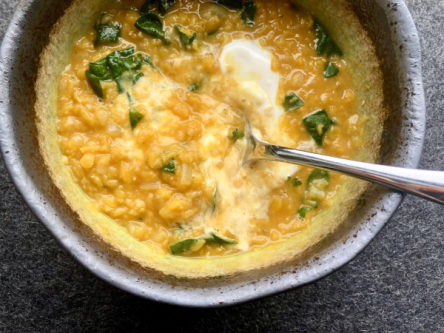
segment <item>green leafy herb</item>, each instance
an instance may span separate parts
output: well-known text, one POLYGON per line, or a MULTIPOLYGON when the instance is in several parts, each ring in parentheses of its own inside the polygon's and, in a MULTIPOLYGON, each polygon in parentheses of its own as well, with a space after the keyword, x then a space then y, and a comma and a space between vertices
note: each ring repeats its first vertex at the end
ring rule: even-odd
POLYGON ((301 218, 305 218, 306 214, 311 210, 312 210, 312 208, 307 206, 303 206, 299 208, 297 212, 298 212, 298 213, 301 218))
POLYGON ((94 92, 99 98, 103 98, 103 91, 100 78, 90 73, 91 72, 87 70, 85 73, 89 83, 94 92))
POLYGON ((143 62, 142 60, 142 56, 141 54, 137 54, 137 55, 138 56, 134 57, 133 70, 137 71, 141 69, 142 67, 143 62))
POLYGON ((197 84, 199 83, 195 83, 189 86, 188 87, 189 90, 191 91, 195 91, 199 89, 201 87, 197 84))
POLYGON ((95 27, 97 31, 97 36, 94 44, 96 47, 100 41, 106 41, 114 43, 118 42, 120 37, 122 25, 118 22, 112 21, 111 17, 105 14, 102 14, 101 18, 98 23, 95 27))
POLYGON ((107 59, 105 58, 93 63, 89 63, 90 73, 100 78, 100 80, 106 80, 110 79, 111 75, 107 63, 107 59))
POLYGON ((227 239, 216 235, 217 234, 211 233, 212 238, 206 238, 204 239, 208 242, 212 242, 220 245, 229 244, 238 244, 238 242, 234 240, 227 239))
POLYGON ((212 198, 213 206, 212 212, 214 212, 216 208, 217 200, 217 188, 214 193, 212 198))
POLYGON ((188 41, 188 44, 191 45, 197 37, 197 35, 195 31, 191 36, 188 41))
POLYGON ((170 173, 175 174, 175 167, 174 158, 173 158, 171 159, 170 159, 168 163, 164 167, 160 168, 160 170, 165 171, 170 173))
POLYGON ((149 65, 154 68, 155 68, 155 67, 149 55, 147 55, 144 59, 143 57, 143 62, 149 65))
POLYGON ((217 4, 225 6, 231 8, 238 9, 242 9, 242 0, 218 0, 217 3, 217 4))
POLYGON ((194 41, 198 35, 194 32, 188 39, 188 35, 181 31, 181 27, 176 25, 174 28, 178 32, 180 41, 182 45, 182 47, 186 50, 188 45, 191 45, 194 41))
POLYGON ((125 82, 129 82, 133 83, 134 79, 134 75, 132 71, 133 67, 135 47, 132 47, 127 49, 119 51, 116 51, 108 55, 107 58, 108 65, 118 86, 119 92, 122 93, 126 90, 125 86, 125 82))
POLYGON ((331 54, 335 53, 340 56, 344 55, 340 49, 330 37, 327 31, 318 21, 314 21, 314 27, 316 32, 316 36, 318 40, 317 45, 316 52, 317 50, 317 55, 322 55, 325 53, 328 58, 331 54))
POLYGON ((217 33, 218 29, 214 29, 216 30, 207 33, 207 36, 211 36, 217 33))
POLYGON ((291 93, 287 95, 284 100, 283 106, 286 112, 289 112, 301 107, 304 105, 304 102, 297 96, 293 93, 291 93))
POLYGON ((238 140, 243 138, 244 137, 244 133, 240 133, 239 129, 237 127, 232 133, 232 140, 236 142, 238 140))
POLYGON ((124 93, 131 83, 133 86, 143 75, 143 73, 137 73, 141 68, 143 63, 153 66, 150 58, 148 55, 144 57, 141 53, 135 56, 135 48, 133 47, 127 49, 113 52, 105 58, 93 63, 89 63, 89 70, 86 72, 86 76, 91 86, 98 97, 103 98, 103 93, 101 81, 105 81, 113 78, 116 82, 120 93, 124 93))
POLYGON ((312 185, 313 181, 318 180, 326 180, 328 183, 330 180, 328 171, 323 170, 319 169, 314 169, 309 176, 307 180, 307 189, 311 189, 310 188, 312 185))
POLYGON ((304 118, 303 122, 307 130, 312 137, 318 145, 322 145, 323 138, 328 130, 334 122, 329 118, 325 110, 321 110, 314 113, 304 118))
POLYGON ((160 0, 159 3, 159 13, 163 16, 165 15, 166 11, 170 8, 175 4, 175 0, 160 0))
POLYGON ((120 76, 126 71, 132 70, 133 66, 133 59, 135 48, 131 46, 131 48, 119 51, 115 51, 107 56, 108 64, 111 69, 112 73, 115 78, 120 76))
POLYGON ((172 42, 165 36, 165 32, 163 31, 163 27, 162 22, 158 16, 152 13, 148 13, 138 19, 135 24, 135 27, 149 35, 162 40, 164 44, 168 45, 172 42))
POLYGON ((149 13, 150 11, 154 9, 155 0, 147 0, 142 6, 140 10, 140 15, 142 15, 142 16, 149 13))
POLYGON ((302 185, 302 182, 296 177, 292 179, 293 178, 289 177, 287 178, 294 187, 301 185, 302 185))
POLYGON ((138 219, 139 221, 143 221, 143 220, 140 216, 138 219))
POLYGON ((127 93, 127 95, 130 105, 132 105, 134 101, 133 97, 129 94, 131 93, 127 93))
POLYGON ((186 49, 186 47, 188 44, 188 37, 185 33, 181 32, 180 28, 179 26, 175 26, 175 30, 178 32, 180 41, 184 49, 186 49))
POLYGON ((144 73, 140 72, 142 73, 138 73, 134 78, 133 84, 135 85, 143 76, 144 78, 144 73))
POLYGON ((134 67, 135 70, 140 70, 142 66, 143 63, 147 64, 154 68, 155 68, 154 64, 153 64, 151 59, 149 55, 147 55, 144 57, 141 53, 137 54, 137 58, 135 59, 135 63, 136 63, 134 67))
POLYGON ((335 76, 339 73, 339 69, 332 63, 330 61, 327 65, 324 73, 326 78, 330 78, 335 76))
MULTIPOLYGON (((174 244, 170 246, 171 251, 173 255, 174 255, 189 251, 196 251, 200 249, 206 242, 215 243, 219 245, 238 244, 237 241, 221 237, 211 232, 211 237, 196 239, 187 239, 174 244), (201 244, 195 244, 199 242, 201 244), (195 247, 193 250, 193 245, 195 247)), ((182 233, 185 230, 182 228, 176 228, 175 230, 182 233)))
POLYGON ((189 251, 194 244, 200 240, 198 239, 186 239, 188 240, 181 241, 172 245, 170 245, 170 248, 173 255, 189 251))
POLYGON ((86 76, 92 88, 95 93, 99 98, 103 98, 103 90, 101 85, 101 81, 110 79, 111 74, 107 65, 107 59, 105 58, 93 63, 89 63, 89 70, 86 71, 86 76))
POLYGON ((129 111, 129 117, 132 130, 134 130, 137 125, 142 119, 144 116, 144 115, 140 113, 135 109, 131 107, 129 111))
POLYGON ((317 208, 318 202, 325 199, 326 195, 326 191, 330 180, 328 172, 320 169, 314 169, 310 175, 307 180, 307 190, 305 193, 304 204, 308 205, 314 208, 317 208))
POLYGON ((251 0, 247 0, 245 3, 241 16, 241 18, 249 28, 254 26, 254 18, 256 11, 256 4, 251 0))

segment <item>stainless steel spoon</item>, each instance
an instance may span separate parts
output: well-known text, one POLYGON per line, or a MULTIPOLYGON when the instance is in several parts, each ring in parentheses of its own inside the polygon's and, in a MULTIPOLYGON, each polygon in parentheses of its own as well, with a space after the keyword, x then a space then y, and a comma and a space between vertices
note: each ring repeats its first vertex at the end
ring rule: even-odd
POLYGON ((435 202, 440 204, 444 204, 444 172, 440 171, 434 171, 402 168, 362 162, 333 157, 270 144, 260 139, 256 134, 252 133, 251 125, 246 119, 247 127, 247 145, 242 164, 246 166, 257 161, 273 161, 304 165, 337 172, 372 182, 384 185, 396 190, 412 194, 435 202))

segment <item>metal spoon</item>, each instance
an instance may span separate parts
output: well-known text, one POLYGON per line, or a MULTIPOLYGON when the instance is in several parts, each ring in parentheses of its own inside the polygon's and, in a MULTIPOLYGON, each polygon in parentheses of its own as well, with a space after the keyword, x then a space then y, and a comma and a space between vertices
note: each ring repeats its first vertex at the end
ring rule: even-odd
POLYGON ((242 165, 246 166, 257 161, 268 161, 283 162, 293 164, 299 164, 334 171, 375 183, 378 183, 399 191, 409 193, 435 202, 440 204, 444 204, 444 172, 403 168, 362 162, 317 154, 270 144, 260 139, 258 135, 252 133, 252 128, 247 118, 246 120, 247 126, 247 146, 244 155, 242 165))

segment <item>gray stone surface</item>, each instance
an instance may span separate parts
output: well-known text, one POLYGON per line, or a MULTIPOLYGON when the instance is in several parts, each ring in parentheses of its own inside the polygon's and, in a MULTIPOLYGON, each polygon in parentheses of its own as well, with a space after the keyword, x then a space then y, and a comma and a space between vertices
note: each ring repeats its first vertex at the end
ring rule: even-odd
MULTIPOLYGON (((29 211, 12 184, 2 162, 0 161, 0 287, 0 332, 87 332, 91 331, 134 332, 140 331, 209 332, 444 332, 444 207, 409 196, 389 224, 369 247, 354 261, 336 273, 312 285, 276 296, 243 305, 218 310, 185 309, 159 304, 141 299, 114 288, 89 273, 60 248, 29 211)), ((428 109, 427 134, 421 168, 443 170, 444 154, 444 88, 444 0, 406 0, 419 30, 423 52, 423 72, 428 109)), ((0 0, 0 39, 19 0, 0 0)))

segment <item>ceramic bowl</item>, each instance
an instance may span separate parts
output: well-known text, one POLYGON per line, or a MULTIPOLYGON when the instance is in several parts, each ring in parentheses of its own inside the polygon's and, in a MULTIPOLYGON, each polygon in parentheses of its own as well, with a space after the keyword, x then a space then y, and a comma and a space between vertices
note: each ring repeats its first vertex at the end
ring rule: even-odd
MULTIPOLYGON (((402 201, 403 195, 375 185, 369 186, 342 223, 302 259, 290 261, 261 270, 259 275, 243 271, 236 275, 207 279, 181 279, 163 274, 155 274, 111 250, 87 229, 77 215, 66 202, 50 177, 40 152, 37 137, 35 104, 36 98, 35 86, 39 65, 39 57, 50 41, 49 36, 54 26, 64 14, 73 1, 41 0, 25 0, 18 7, 3 41, 0 58, 0 122, 2 126, 0 134, 1 149, 5 163, 13 181, 27 204, 47 229, 68 252, 95 275, 120 288, 141 297, 172 304, 199 307, 214 307, 230 305, 274 294, 310 283, 326 276, 346 264, 365 248, 388 221, 402 201)), ((333 0, 343 3, 351 10, 373 44, 383 77, 383 98, 387 116, 382 126, 381 148, 378 159, 382 164, 414 168, 418 165, 423 145, 425 118, 425 105, 422 83, 419 39, 411 17, 404 3, 400 0, 333 0)), ((364 65, 362 69, 364 76, 366 69, 364 65)))

